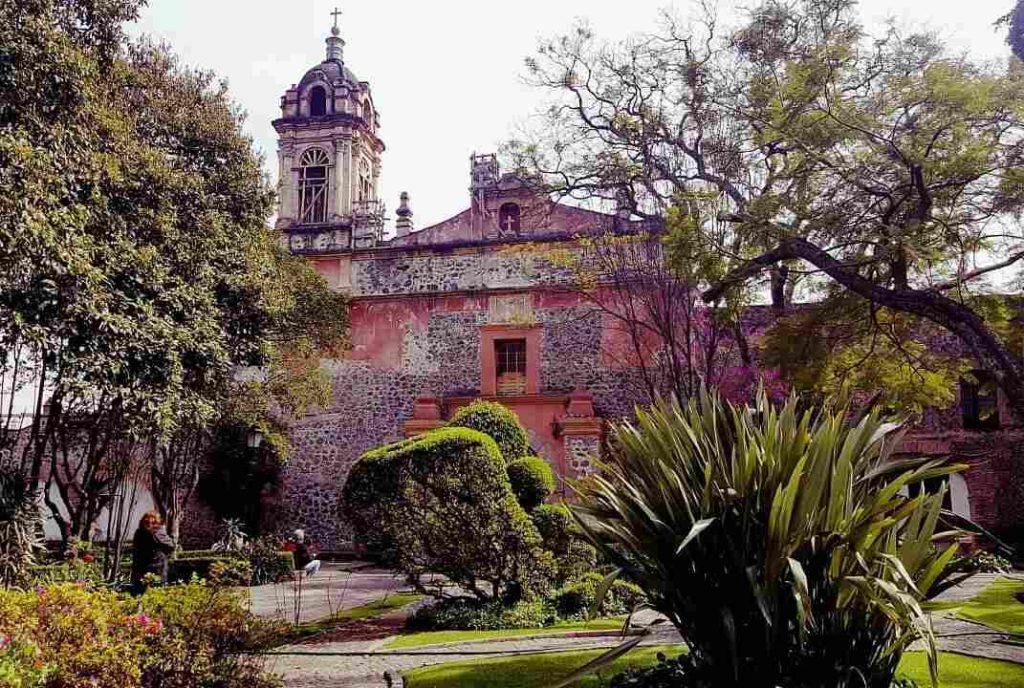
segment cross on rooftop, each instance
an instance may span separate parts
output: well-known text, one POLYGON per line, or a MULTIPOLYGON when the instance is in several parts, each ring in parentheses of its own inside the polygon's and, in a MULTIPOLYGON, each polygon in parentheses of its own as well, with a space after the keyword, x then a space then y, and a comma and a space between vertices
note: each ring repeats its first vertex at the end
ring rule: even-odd
POLYGON ((336 6, 333 12, 330 13, 334 20, 334 28, 338 28, 338 18, 342 13, 336 6))

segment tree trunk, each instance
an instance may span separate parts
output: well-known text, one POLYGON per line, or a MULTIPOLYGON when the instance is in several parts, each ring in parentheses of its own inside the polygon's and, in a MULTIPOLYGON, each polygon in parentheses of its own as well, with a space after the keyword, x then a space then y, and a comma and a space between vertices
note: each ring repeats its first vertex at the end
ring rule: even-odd
POLYGON ((995 376, 1008 401, 1014 416, 1019 421, 1024 421, 1024 364, 1012 356, 979 315, 972 310, 936 292, 904 288, 886 288, 867 279, 820 248, 803 238, 792 238, 784 241, 774 250, 750 261, 727 276, 702 295, 706 302, 716 301, 730 287, 744 281, 758 272, 784 259, 802 259, 817 267, 847 289, 877 304, 892 310, 916 315, 939 325, 960 339, 982 367, 995 376))

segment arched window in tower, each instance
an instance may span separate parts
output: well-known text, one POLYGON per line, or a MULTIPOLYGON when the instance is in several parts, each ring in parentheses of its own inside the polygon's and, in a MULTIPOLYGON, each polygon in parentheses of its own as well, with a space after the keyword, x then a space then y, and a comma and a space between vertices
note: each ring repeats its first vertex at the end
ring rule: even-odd
POLYGON ((311 148, 304 152, 300 160, 300 186, 299 190, 300 204, 300 224, 306 224, 322 223, 327 221, 327 213, 328 181, 330 160, 326 152, 318 148, 311 148))
POLYGON ((326 90, 321 86, 316 86, 311 89, 309 97, 309 106, 310 116, 322 116, 327 114, 327 101, 326 90))
POLYGON ((519 205, 515 203, 505 203, 500 206, 498 218, 499 222, 499 229, 501 233, 519 233, 521 225, 521 213, 519 205))

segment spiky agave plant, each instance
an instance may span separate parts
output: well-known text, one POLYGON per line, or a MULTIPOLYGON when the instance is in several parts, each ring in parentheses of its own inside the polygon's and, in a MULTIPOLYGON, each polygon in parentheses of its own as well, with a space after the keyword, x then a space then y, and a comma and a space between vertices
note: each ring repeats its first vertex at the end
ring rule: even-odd
POLYGON ((919 602, 957 550, 954 543, 939 552, 932 542, 952 534, 935 532, 942 504, 942 494, 905 495, 904 486, 960 470, 933 460, 893 460, 892 453, 902 435, 899 424, 887 422, 873 412, 853 421, 844 408, 800 410, 794 399, 778 409, 762 394, 751 407, 734 407, 707 392, 682 405, 665 403, 638 414, 636 421, 615 428, 612 454, 601 475, 580 487, 582 502, 574 511, 590 541, 645 589, 653 607, 668 617, 688 644, 695 686, 889 688, 902 652, 913 640, 922 640, 936 676, 934 635, 919 602))

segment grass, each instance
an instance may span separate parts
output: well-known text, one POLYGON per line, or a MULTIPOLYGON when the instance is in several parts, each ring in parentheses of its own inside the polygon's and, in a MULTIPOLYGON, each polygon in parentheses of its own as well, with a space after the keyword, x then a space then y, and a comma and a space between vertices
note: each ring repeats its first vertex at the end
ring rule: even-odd
MULTIPOLYGON (((558 676, 564 676, 601 654, 603 650, 522 655, 515 657, 451 663, 412 670, 403 675, 407 688, 537 688, 551 684, 558 676)), ((598 688, 611 677, 629 667, 649 666, 657 662, 656 656, 659 651, 671 656, 679 654, 681 647, 668 645, 638 648, 601 670, 599 674, 585 679, 578 685, 582 688, 598 688)))
POLYGON ((383 615, 388 612, 401 608, 420 600, 423 595, 412 593, 396 593, 383 596, 366 604, 348 609, 340 610, 330 616, 289 627, 283 636, 274 640, 275 645, 290 643, 333 630, 340 626, 351 622, 383 615))
POLYGON ((976 622, 997 630, 1009 633, 1020 634, 1024 633, 1024 606, 1014 595, 1024 592, 1024 582, 1007 579, 998 579, 956 610, 956 615, 963 619, 976 622))
MULTIPOLYGON (((540 688, 567 674, 599 655, 601 651, 573 652, 523 655, 515 657, 452 663, 412 670, 404 675, 407 688, 540 688)), ((1024 685, 1024 666, 945 653, 939 653, 940 688, 1008 688, 1024 685)), ((648 666, 656 663, 656 654, 661 651, 671 656, 679 652, 679 645, 638 648, 602 671, 598 676, 589 677, 579 684, 580 688, 597 688, 607 684, 607 679, 629 666, 648 666)), ((923 687, 930 686, 927 661, 922 652, 906 653, 900 665, 900 673, 914 679, 923 687)))
POLYGON ((546 627, 534 628, 473 631, 429 631, 404 634, 392 638, 383 648, 390 650, 405 649, 430 645, 448 643, 482 641, 523 636, 546 635, 556 635, 575 631, 620 630, 624 622, 624 617, 599 618, 589 622, 568 622, 546 627))
MULTIPOLYGON (((1010 663, 964 656, 948 653, 939 653, 939 688, 1007 688, 1024 685, 1024 666, 1010 663)), ((931 686, 926 656, 921 652, 905 653, 900 665, 900 673, 914 679, 923 688, 931 686)))

